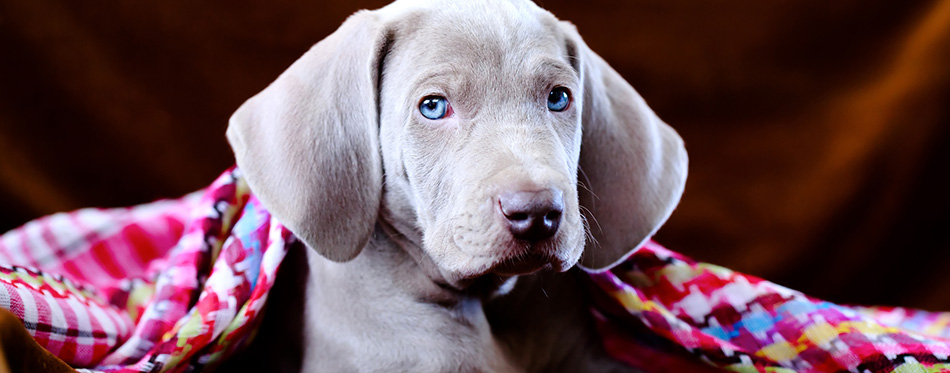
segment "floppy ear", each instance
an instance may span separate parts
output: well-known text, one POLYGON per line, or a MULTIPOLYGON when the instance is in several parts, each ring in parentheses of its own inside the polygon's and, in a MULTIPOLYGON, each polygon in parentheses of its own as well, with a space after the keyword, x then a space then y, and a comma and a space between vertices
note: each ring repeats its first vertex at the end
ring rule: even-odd
POLYGON ((617 264, 625 255, 651 237, 668 218, 679 201, 685 186, 688 159, 682 140, 672 128, 658 118, 641 97, 624 79, 582 41, 572 24, 561 22, 568 36, 569 52, 573 49, 575 67, 581 72, 583 91, 581 106, 583 131, 579 165, 579 197, 594 242, 588 242, 579 264, 583 268, 592 271, 605 270, 617 264))
POLYGON ((244 103, 231 117, 227 134, 239 168, 243 171, 250 188, 270 212, 308 246, 330 260, 345 261, 357 256, 373 231, 380 203, 382 176, 378 139, 377 91, 382 57, 389 42, 374 13, 363 11, 353 15, 336 31, 310 49, 264 90, 244 103))

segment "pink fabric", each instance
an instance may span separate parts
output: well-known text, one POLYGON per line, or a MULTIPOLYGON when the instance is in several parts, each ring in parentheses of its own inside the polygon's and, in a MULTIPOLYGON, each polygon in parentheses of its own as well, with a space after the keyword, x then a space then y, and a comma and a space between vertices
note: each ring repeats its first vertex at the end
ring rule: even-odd
POLYGON ((949 314, 894 308, 847 307, 812 298, 801 293, 764 280, 711 264, 699 262, 669 250, 654 242, 649 242, 609 272, 590 274, 598 301, 594 311, 607 348, 616 358, 649 371, 697 371, 696 362, 704 362, 718 368, 742 372, 950 372, 949 314))
MULTIPOLYGON (((201 193, 126 209, 86 209, 39 219, 0 237, 0 306, 14 311, 41 345, 74 366, 100 372, 160 372, 209 371, 251 339, 280 264, 295 239, 250 193, 238 169, 231 169, 201 193)), ((648 371, 701 372, 726 370, 740 372, 950 372, 950 313, 927 312, 898 308, 847 307, 816 299, 764 280, 691 259, 649 241, 610 271, 588 274, 594 301, 590 306, 607 351, 619 360, 648 371)))
POLYGON ((23 320, 26 327, 40 344, 71 365, 101 372, 177 372, 211 369, 249 340, 258 322, 274 277, 293 237, 251 195, 238 170, 232 168, 206 190, 177 200, 157 202, 127 209, 87 209, 38 219, 0 237, 0 307, 8 308, 23 320))

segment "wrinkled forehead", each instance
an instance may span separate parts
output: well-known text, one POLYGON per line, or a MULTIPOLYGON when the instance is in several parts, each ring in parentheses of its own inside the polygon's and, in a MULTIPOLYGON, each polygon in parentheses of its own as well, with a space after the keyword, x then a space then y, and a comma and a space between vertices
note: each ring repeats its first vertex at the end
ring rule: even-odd
POLYGON ((410 0, 399 1, 383 9, 384 21, 394 26, 396 50, 405 54, 403 61, 412 66, 404 66, 414 75, 450 75, 463 71, 467 74, 486 79, 524 79, 526 74, 566 75, 559 79, 564 80, 577 75, 569 61, 569 47, 555 17, 529 1, 492 0, 445 2, 410 0))

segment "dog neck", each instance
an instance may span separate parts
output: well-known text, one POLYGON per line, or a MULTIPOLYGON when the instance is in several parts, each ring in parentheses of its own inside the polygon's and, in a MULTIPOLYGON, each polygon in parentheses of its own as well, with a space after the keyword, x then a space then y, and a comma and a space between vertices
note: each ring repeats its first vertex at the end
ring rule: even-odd
POLYGON ((408 237, 380 224, 370 241, 357 258, 345 263, 331 262, 312 250, 306 250, 309 272, 307 281, 305 335, 308 344, 303 367, 343 371, 357 370, 362 371, 399 364, 399 370, 424 371, 444 371, 457 370, 460 362, 469 370, 509 371, 508 362, 492 334, 479 297, 440 285, 433 277, 433 268, 413 250, 420 250, 408 237), (345 356, 370 353, 371 359, 350 359, 345 356), (404 362, 407 357, 425 357, 424 361, 404 362))

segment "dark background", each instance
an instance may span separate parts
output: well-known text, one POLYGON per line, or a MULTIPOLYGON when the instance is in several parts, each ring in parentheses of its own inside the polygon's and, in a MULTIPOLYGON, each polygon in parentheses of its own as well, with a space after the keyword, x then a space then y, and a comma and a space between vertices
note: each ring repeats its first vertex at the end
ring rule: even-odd
MULTIPOLYGON (((633 84, 661 117, 681 133, 690 155, 690 175, 683 202, 657 238, 669 248, 777 282, 832 301, 900 305, 950 311, 950 175, 950 1, 754 0, 546 1, 542 4, 561 18, 575 22, 588 44, 633 84)), ((0 0, 0 232, 45 214, 88 206, 124 206, 201 189, 234 161, 223 136, 229 115, 246 99, 262 89, 305 50, 333 30, 355 9, 381 7, 382 1, 266 1, 192 2, 131 1, 67 2, 55 0, 0 0)))

